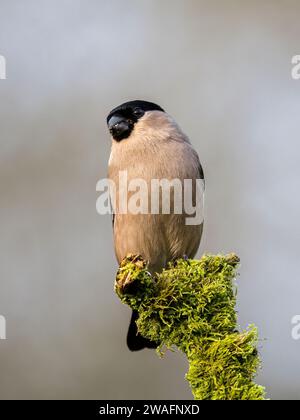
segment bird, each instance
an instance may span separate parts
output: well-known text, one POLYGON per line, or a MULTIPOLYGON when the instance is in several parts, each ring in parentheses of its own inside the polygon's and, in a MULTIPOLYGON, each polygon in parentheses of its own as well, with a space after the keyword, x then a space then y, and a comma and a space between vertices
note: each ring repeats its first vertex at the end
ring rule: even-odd
MULTIPOLYGON (((197 224, 186 224, 186 213, 176 214, 173 208, 169 214, 163 214, 160 204, 159 211, 155 214, 149 213, 134 213, 118 211, 118 203, 122 198, 129 199, 132 194, 120 187, 120 174, 126 173, 128 184, 131 180, 142 179, 151 192, 150 184, 153 179, 159 180, 164 179, 170 180, 179 179, 184 183, 186 179, 195 181, 200 180, 204 184, 204 174, 199 158, 188 137, 181 129, 173 117, 157 104, 143 100, 134 100, 122 104, 112 110, 107 117, 107 124, 112 142, 108 166, 108 180, 114 183, 116 189, 111 196, 113 219, 113 233, 115 254, 119 264, 129 254, 141 255, 148 264, 149 272, 153 274, 161 272, 170 262, 180 258, 193 258, 199 247, 203 231, 203 220, 197 224)), ((136 322, 138 314, 133 311, 127 335, 127 345, 130 351, 137 351, 147 348, 156 348, 158 344, 143 337, 138 333, 136 322)), ((195 203, 195 186, 193 186, 193 203, 195 203)))

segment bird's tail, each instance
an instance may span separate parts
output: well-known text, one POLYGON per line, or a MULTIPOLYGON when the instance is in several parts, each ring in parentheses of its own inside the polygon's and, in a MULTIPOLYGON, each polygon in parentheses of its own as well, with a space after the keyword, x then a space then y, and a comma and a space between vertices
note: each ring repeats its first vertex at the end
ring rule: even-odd
POLYGON ((151 341, 150 340, 143 337, 139 334, 137 328, 136 321, 138 318, 138 313, 135 311, 133 311, 128 331, 127 338, 127 345, 130 351, 138 351, 143 349, 146 348, 154 349, 158 347, 158 343, 151 341))

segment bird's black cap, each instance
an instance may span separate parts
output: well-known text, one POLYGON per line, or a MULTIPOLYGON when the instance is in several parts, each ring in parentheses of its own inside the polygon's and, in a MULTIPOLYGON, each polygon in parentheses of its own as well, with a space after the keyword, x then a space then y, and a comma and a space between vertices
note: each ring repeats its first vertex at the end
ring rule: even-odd
POLYGON ((130 101, 123 104, 113 109, 109 114, 107 118, 107 123, 113 115, 118 114, 126 113, 129 110, 133 110, 137 108, 144 112, 144 113, 150 111, 158 111, 165 112, 160 106, 154 103, 146 101, 140 100, 133 100, 135 101, 130 101))

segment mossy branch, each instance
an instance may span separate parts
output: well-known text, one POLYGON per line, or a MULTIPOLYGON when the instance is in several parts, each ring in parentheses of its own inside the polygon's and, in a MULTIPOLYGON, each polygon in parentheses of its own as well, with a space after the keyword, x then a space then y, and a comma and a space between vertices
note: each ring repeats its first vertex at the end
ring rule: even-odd
POLYGON ((258 338, 256 329, 253 325, 243 332, 238 332, 236 310, 236 289, 234 283, 239 259, 234 253, 226 256, 219 255, 213 256, 205 255, 199 260, 178 260, 154 278, 149 274, 145 261, 139 256, 130 255, 122 263, 117 274, 115 289, 122 302, 128 305, 139 313, 137 324, 139 333, 146 338, 160 343, 158 350, 161 354, 163 346, 170 348, 174 346, 186 354, 189 364, 189 370, 186 377, 190 384, 195 399, 202 400, 264 400, 264 388, 252 382, 260 363, 256 347, 258 338))

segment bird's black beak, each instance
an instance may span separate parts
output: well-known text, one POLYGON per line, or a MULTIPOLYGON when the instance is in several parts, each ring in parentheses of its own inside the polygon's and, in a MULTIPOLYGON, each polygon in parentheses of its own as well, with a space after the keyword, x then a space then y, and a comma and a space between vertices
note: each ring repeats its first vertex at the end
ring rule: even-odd
POLYGON ((117 116, 113 116, 109 119, 108 123, 108 127, 111 134, 116 141, 120 141, 124 139, 129 137, 133 128, 134 124, 129 120, 123 118, 125 117, 117 116))

